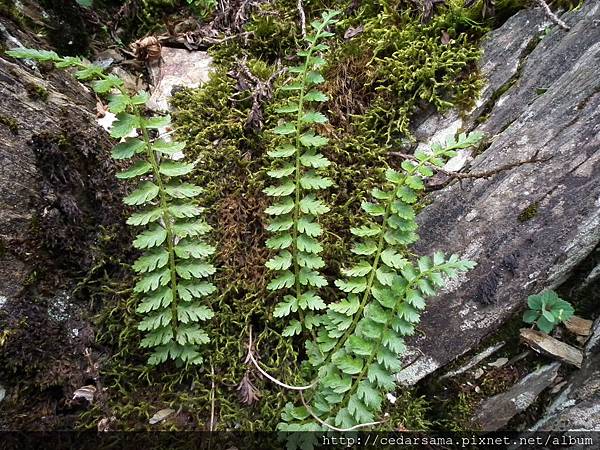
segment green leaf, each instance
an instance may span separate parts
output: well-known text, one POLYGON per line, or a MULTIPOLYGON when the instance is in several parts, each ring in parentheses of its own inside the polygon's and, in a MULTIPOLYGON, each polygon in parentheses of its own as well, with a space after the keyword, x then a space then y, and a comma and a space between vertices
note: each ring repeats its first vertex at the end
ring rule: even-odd
POLYGON ((190 344, 199 345, 208 343, 210 340, 206 332, 202 330, 196 325, 188 325, 184 326, 180 326, 177 331, 176 340, 180 345, 190 344))
POLYGON ((290 337, 301 333, 302 331, 302 326, 300 322, 296 320, 294 320, 283 330, 282 335, 282 336, 286 337, 290 337))
POLYGON ((350 396, 347 408, 350 413, 358 423, 368 423, 373 421, 375 417, 374 416, 365 405, 359 398, 357 394, 350 396))
POLYGON ((314 71, 311 71, 307 73, 306 77, 306 81, 310 84, 314 85, 321 84, 325 81, 324 77, 319 73, 314 71))
POLYGON ((303 89, 305 85, 301 82, 294 82, 288 84, 281 87, 280 90, 285 91, 298 91, 303 89))
POLYGON ((420 320, 420 316, 417 310, 407 303, 402 303, 397 306, 397 313, 399 317, 405 320, 410 323, 416 323, 420 320))
POLYGON ((403 183, 404 183, 404 175, 397 171, 392 169, 387 169, 385 173, 385 175, 386 179, 392 183, 397 185, 403 183))
POLYGON ((365 309, 365 316, 372 320, 374 322, 379 324, 386 325, 391 318, 391 314, 389 310, 385 310, 377 303, 374 302, 367 305, 365 309))
POLYGON ((315 198, 314 194, 309 194, 303 198, 300 202, 300 209, 304 214, 320 215, 329 212, 330 208, 324 204, 321 200, 315 198))
POLYGON ((325 102, 329 99, 328 96, 321 92, 317 90, 311 90, 304 96, 304 100, 307 101, 321 102, 325 102))
POLYGON ((363 201, 361 204, 361 208, 368 214, 372 216, 381 216, 385 215, 385 211, 386 211, 384 207, 380 205, 371 203, 369 202, 363 201))
POLYGON ((149 333, 142 339, 140 343, 140 347, 144 348, 148 348, 166 344, 173 340, 173 331, 172 327, 166 326, 157 329, 149 333))
POLYGON ((302 252, 313 253, 320 253, 323 249, 322 245, 315 239, 311 237, 304 234, 300 234, 297 240, 297 244, 298 250, 302 252))
POLYGON ((300 161, 302 165, 306 167, 321 168, 327 167, 331 164, 327 159, 320 154, 318 154, 313 151, 308 151, 300 157, 300 161))
POLYGON ((290 212, 294 209, 295 205, 294 200, 290 197, 283 199, 283 201, 274 204, 269 207, 264 212, 269 215, 282 215, 286 214, 290 212))
POLYGON ((409 187, 417 191, 420 191, 424 189, 424 185, 422 180, 419 176, 413 175, 412 176, 408 176, 405 180, 405 184, 409 187))
POLYGON ((290 233, 286 232, 270 238, 266 242, 267 248, 272 249, 285 249, 291 246, 293 239, 290 233))
POLYGON ((140 127, 140 118, 134 115, 126 113, 121 113, 116 116, 117 120, 114 122, 110 131, 110 135, 115 138, 122 138, 127 136, 135 130, 140 127))
POLYGON ((308 291, 302 294, 301 293, 298 303, 301 309, 305 310, 307 309, 315 311, 316 310, 321 310, 327 308, 322 298, 312 291, 308 291))
POLYGON ((378 281, 383 285, 386 286, 392 286, 394 280, 397 276, 396 272, 385 268, 386 267, 379 267, 376 272, 376 276, 378 281))
POLYGON ((96 81, 92 83, 92 87, 95 92, 100 93, 106 93, 114 88, 122 86, 125 83, 121 79, 113 74, 110 74, 105 78, 96 81))
POLYGON ((283 144, 274 150, 267 152, 270 157, 275 158, 286 158, 291 156, 295 154, 296 153, 296 149, 297 148, 292 145, 288 144, 283 144))
POLYGON ((137 293, 152 291, 150 290, 155 290, 160 286, 166 286, 169 282, 171 278, 170 270, 166 267, 165 269, 145 274, 138 281, 134 287, 134 292, 139 292, 137 293))
POLYGON ((274 133, 280 135, 287 135, 296 133, 296 127, 294 124, 287 122, 284 123, 276 127, 271 131, 274 133))
POLYGON ((147 317, 138 324, 138 329, 142 331, 148 331, 156 329, 163 327, 169 326, 172 319, 172 313, 170 309, 168 309, 152 315, 147 317))
POLYGON ((266 267, 272 270, 286 270, 291 266, 292 262, 292 254, 286 250, 281 252, 276 256, 272 258, 264 264, 266 267))
POLYGON ((338 358, 334 358, 333 363, 344 373, 350 375, 355 375, 361 372, 363 367, 364 363, 360 358, 353 358, 349 355, 345 355, 338 358))
POLYGON ((358 227, 350 229, 351 233, 356 236, 361 237, 371 237, 376 236, 381 233, 381 228, 379 224, 369 223, 369 225, 365 225, 358 227))
POLYGON ((208 263, 197 262, 189 261, 191 262, 187 262, 179 263, 176 267, 176 271, 179 276, 187 280, 194 278, 203 278, 213 274, 217 271, 214 266, 208 263))
POLYGON ((306 123, 315 123, 322 124, 328 122, 328 121, 327 117, 323 114, 319 112, 313 111, 308 111, 302 116, 301 120, 306 123))
POLYGON ((298 224, 298 230, 300 233, 304 233, 309 236, 314 237, 320 236, 322 233, 322 228, 318 223, 311 221, 309 217, 304 216, 299 219, 298 224))
POLYGON ((306 253, 299 251, 297 257, 298 263, 300 267, 305 267, 311 269, 317 269, 321 268, 325 266, 323 259, 319 256, 314 254, 306 253))
POLYGON ((408 260, 404 258, 393 249, 385 249, 381 254, 381 259, 384 264, 389 267, 395 269, 400 269, 400 270, 404 268, 408 262, 408 260))
POLYGON ((137 161, 131 166, 127 170, 117 173, 116 176, 119 179, 128 179, 140 176, 145 174, 149 172, 152 168, 152 167, 148 162, 144 161, 137 161))
POLYGON ((195 298, 199 298, 210 295, 216 291, 216 287, 212 283, 206 282, 191 281, 191 282, 180 281, 177 286, 177 291, 182 300, 188 302, 195 298))
POLYGON ((294 223, 293 218, 289 216, 280 216, 273 219, 270 223, 266 228, 269 232, 285 231, 291 229, 294 223))
POLYGON ((203 192, 203 189, 193 184, 189 183, 181 183, 179 184, 175 183, 173 184, 168 184, 164 186, 165 193, 171 197, 179 199, 188 198, 192 198, 197 196, 203 192))
POLYGON ((396 383, 394 377, 384 368, 378 363, 374 363, 369 366, 367 377, 371 383, 375 383, 379 388, 385 391, 391 391, 395 389, 396 383))
POLYGON ((407 287, 406 292, 406 302, 415 308, 419 310, 423 310, 426 305, 425 301, 418 291, 407 287))
POLYGON ((172 304, 173 298, 173 293, 170 287, 164 287, 153 292, 143 299, 137 307, 136 312, 143 314, 154 310, 166 308, 172 304))
POLYGON ((103 68, 95 65, 87 65, 86 67, 75 72, 75 77, 79 80, 90 80, 94 78, 98 78, 103 76, 103 68))
POLYGON ((396 355, 384 348, 380 349, 377 355, 377 362, 385 367, 387 371, 391 373, 395 373, 399 372, 402 368, 402 364, 396 355))
POLYGON ((158 207, 148 210, 134 213, 128 218, 126 224, 134 226, 142 226, 152 222, 156 221, 162 217, 163 212, 162 208, 158 207))
POLYGON ((169 261, 169 254, 166 250, 162 249, 157 249, 147 253, 141 257, 136 260, 132 267, 134 271, 139 273, 146 272, 150 272, 156 269, 166 266, 169 261))
POLYGON ((417 285, 420 291, 426 296, 431 296, 435 295, 435 291, 431 285, 428 280, 422 278, 417 281, 417 285))
POLYGON ((168 211, 171 216, 177 218, 191 218, 200 215, 203 209, 193 204, 185 203, 181 203, 179 204, 173 204, 168 207, 168 211))
POLYGON ((196 258, 198 259, 205 258, 214 254, 216 250, 215 247, 202 242, 197 240, 192 241, 181 241, 174 247, 174 251, 176 255, 180 258, 185 259, 196 258))
POLYGON ((112 158, 118 160, 124 159, 128 159, 132 157, 136 154, 144 150, 145 146, 144 142, 136 138, 126 138, 126 140, 116 145, 113 149, 111 153, 112 158))
POLYGON ((378 303, 386 308, 391 309, 395 308, 395 307, 398 302, 398 296, 394 294, 394 293, 390 288, 373 286, 371 290, 372 295, 378 302, 378 303))
POLYGON ((291 271, 287 270, 275 278, 268 284, 267 289, 272 290, 277 290, 282 289, 289 288, 293 286, 295 281, 295 275, 291 271))
POLYGON ((325 189, 333 185, 333 183, 330 178, 322 177, 317 175, 313 172, 309 172, 302 176, 300 180, 300 184, 303 189, 308 189, 308 190, 312 189, 316 190, 325 189))
POLYGON ((375 242, 370 240, 366 240, 365 242, 359 243, 354 246, 351 251, 356 254, 368 256, 373 254, 377 251, 378 247, 375 242))
POLYGON ((318 272, 309 270, 305 268, 302 268, 299 273, 298 277, 300 284, 304 286, 308 285, 319 288, 327 285, 327 280, 321 275, 318 272))
POLYGON ((331 304, 328 306, 331 311, 334 311, 344 315, 353 316, 357 312, 360 307, 360 302, 358 296, 350 294, 346 299, 340 302, 331 304))
POLYGON ((282 184, 277 186, 270 186, 262 190, 268 196, 272 196, 276 197, 287 196, 291 194, 296 191, 296 186, 294 182, 288 179, 282 184))
POLYGON ((141 205, 150 201, 154 199, 158 195, 159 191, 159 187, 153 183, 149 181, 143 181, 136 190, 126 197, 123 200, 125 204, 130 205, 141 205))
POLYGON ((118 114, 124 112, 127 108, 127 107, 131 105, 131 99, 128 95, 120 94, 113 94, 109 96, 108 110, 114 114, 118 114))
POLYGON ((281 168, 268 171, 267 173, 270 177, 278 179, 281 178, 286 177, 290 175, 295 172, 295 166, 291 164, 287 164, 281 168))
POLYGON ((549 334, 553 329, 555 325, 553 322, 547 320, 545 316, 541 315, 536 322, 537 327, 543 332, 549 334))
POLYGON ((56 62, 61 60, 61 58, 55 51, 40 50, 21 47, 16 47, 18 48, 13 48, 5 52, 5 54, 17 59, 27 59, 39 61, 54 61, 56 62))
POLYGON ((165 229, 158 225, 154 225, 153 227, 139 234, 133 242, 133 246, 136 248, 141 249, 154 247, 160 245, 165 241, 167 237, 167 233, 165 229))
POLYGON ((400 217, 407 220, 414 220, 415 214, 413 208, 409 205, 399 200, 392 203, 392 211, 400 217))
POLYGON ((273 312, 273 317, 280 318, 288 316, 293 312, 297 312, 298 308, 298 303, 295 297, 288 295, 283 297, 283 301, 277 304, 273 312))
POLYGON ((150 144, 153 151, 171 156, 182 151, 185 148, 186 144, 182 142, 178 142, 174 141, 168 142, 163 139, 159 139, 150 144))
POLYGON ((179 322, 186 324, 192 322, 205 321, 210 319, 214 316, 214 312, 204 305, 199 305, 189 304, 187 305, 178 305, 177 310, 177 315, 179 322))
POLYGON ((193 222, 178 222, 172 225, 173 232, 177 237, 182 238, 197 236, 201 236, 211 231, 212 227, 208 224, 204 222, 200 221, 195 221, 193 222))
POLYGON ((403 354, 406 350, 406 346, 403 339, 397 335, 394 331, 388 329, 385 330, 383 335, 382 344, 388 348, 391 352, 397 355, 403 354))
POLYGON ((412 204, 416 202, 418 198, 416 192, 409 187, 407 186, 401 186, 396 192, 396 196, 402 200, 404 202, 408 204, 412 204))
POLYGON ((341 271, 345 276, 352 277, 361 277, 365 276, 371 272, 372 268, 371 264, 367 261, 361 261, 349 269, 341 269, 341 271))
POLYGON ((382 397, 379 393, 368 380, 362 380, 358 385, 357 394, 358 398, 360 398, 368 408, 378 411, 381 409, 382 401, 382 397))
POLYGON ((526 310, 523 316, 523 321, 526 323, 533 323, 537 320, 539 316, 539 312, 534 310, 526 310))
POLYGON ((195 164, 193 163, 186 163, 175 161, 164 161, 160 164, 159 171, 163 175, 172 177, 185 175, 191 172, 194 168, 195 164))
POLYGON ((366 278, 363 277, 359 278, 352 278, 346 281, 338 279, 339 280, 335 280, 335 285, 341 290, 348 293, 359 293, 365 291, 367 288, 367 282, 366 278))
POLYGON ((146 128, 153 129, 165 128, 171 124, 171 115, 165 116, 157 116, 151 117, 147 119, 144 119, 144 124, 146 128))
POLYGON ((280 114, 291 113, 297 112, 299 108, 298 104, 294 102, 291 102, 274 110, 278 113, 280 114))
POLYGON ((328 138, 322 136, 316 135, 314 131, 311 130, 304 133, 300 136, 300 141, 303 146, 310 147, 320 147, 325 146, 329 142, 328 138))

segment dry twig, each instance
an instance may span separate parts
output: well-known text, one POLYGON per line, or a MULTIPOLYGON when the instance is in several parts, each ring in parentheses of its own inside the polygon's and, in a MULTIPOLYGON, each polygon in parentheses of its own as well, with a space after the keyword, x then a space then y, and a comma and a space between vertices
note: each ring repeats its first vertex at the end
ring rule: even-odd
POLYGON ((562 29, 566 31, 570 31, 570 26, 560 19, 550 8, 547 3, 543 0, 536 0, 537 4, 541 6, 544 11, 545 15, 554 23, 562 29))

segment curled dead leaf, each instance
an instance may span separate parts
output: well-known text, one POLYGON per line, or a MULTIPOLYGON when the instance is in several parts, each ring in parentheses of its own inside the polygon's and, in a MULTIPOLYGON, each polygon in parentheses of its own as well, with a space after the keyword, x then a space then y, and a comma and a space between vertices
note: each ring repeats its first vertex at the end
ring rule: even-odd
POLYGON ((160 410, 153 415, 149 420, 149 424, 153 425, 161 422, 169 417, 174 413, 175 413, 175 410, 170 408, 166 408, 160 410))

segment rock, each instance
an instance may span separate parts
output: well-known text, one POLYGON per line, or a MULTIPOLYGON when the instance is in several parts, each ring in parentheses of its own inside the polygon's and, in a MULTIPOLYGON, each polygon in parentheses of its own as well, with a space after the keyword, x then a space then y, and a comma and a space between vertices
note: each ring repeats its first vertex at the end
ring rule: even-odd
MULTIPOLYGON (((468 130, 474 129, 486 133, 489 144, 470 166, 472 172, 486 171, 533 158, 545 160, 519 166, 486 179, 461 180, 432 195, 430 204, 419 216, 421 239, 414 249, 420 254, 431 254, 438 249, 476 261, 477 267, 430 302, 420 325, 423 332, 411 340, 405 361, 408 366, 398 377, 405 382, 413 383, 477 346, 524 306, 528 295, 559 286, 600 242, 600 67, 597 56, 600 50, 600 2, 586 2, 579 10, 566 13, 561 17, 573 27, 567 33, 551 25, 549 35, 540 32, 548 23, 541 10, 522 10, 488 36, 480 69, 489 79, 477 108, 459 125, 468 130), (539 86, 546 89, 543 94, 535 91, 539 86)), ((445 130, 435 126, 457 128, 452 114, 448 113, 440 119, 426 118, 417 125, 417 131, 426 129, 429 136, 443 135, 445 130)))
POLYGON ((547 355, 566 363, 574 366, 580 368, 583 360, 583 355, 582 351, 576 348, 537 330, 529 329, 520 329, 520 340, 537 352, 547 355))
POLYGON ((159 111, 164 110, 169 110, 169 106, 168 102, 174 88, 181 86, 182 87, 194 88, 199 86, 209 80, 212 62, 212 58, 207 52, 201 51, 190 51, 182 49, 167 47, 163 47, 162 50, 160 64, 155 64, 150 66, 150 70, 153 87, 153 91, 147 106, 151 109, 159 111))
POLYGON ((536 400, 540 393, 552 384, 557 375, 561 363, 552 363, 541 368, 523 378, 506 392, 497 395, 484 400, 478 407, 473 420, 480 426, 483 431, 497 431, 503 427, 517 414, 524 411, 536 400))
POLYGON ((600 430, 600 319, 597 319, 593 325, 591 337, 588 341, 584 350, 584 361, 581 369, 572 374, 561 394, 553 402, 540 420, 532 427, 532 431, 550 430, 555 431, 580 430, 600 430))
POLYGON ((457 369, 453 371, 447 373, 440 377, 440 380, 458 375, 470 369, 475 366, 488 357, 500 349, 505 345, 505 342, 500 342, 487 348, 475 356, 464 365, 457 369))

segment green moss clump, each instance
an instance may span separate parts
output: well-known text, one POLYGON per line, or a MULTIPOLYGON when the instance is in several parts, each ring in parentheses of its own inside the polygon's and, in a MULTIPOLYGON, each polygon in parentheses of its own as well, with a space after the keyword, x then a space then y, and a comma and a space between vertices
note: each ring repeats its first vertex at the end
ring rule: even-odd
POLYGON ((13 118, 4 115, 0 115, 0 124, 2 124, 6 126, 10 130, 12 134, 17 135, 18 133, 18 122, 13 118))
POLYGON ((38 84, 32 83, 28 83, 24 86, 27 92, 29 97, 34 100, 38 100, 46 102, 48 100, 49 94, 48 90, 42 86, 38 84))
POLYGON ((537 216, 539 209, 539 202, 533 202, 520 213, 517 218, 519 222, 525 222, 530 220, 537 216))

